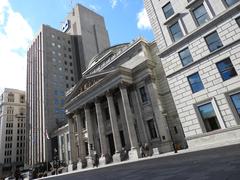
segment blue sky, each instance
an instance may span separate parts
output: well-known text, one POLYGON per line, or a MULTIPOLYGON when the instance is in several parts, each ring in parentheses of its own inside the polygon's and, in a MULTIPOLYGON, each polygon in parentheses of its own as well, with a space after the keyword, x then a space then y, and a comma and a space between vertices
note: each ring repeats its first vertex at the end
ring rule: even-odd
POLYGON ((20 12, 24 16, 31 26, 35 33, 39 28, 42 23, 50 25, 55 28, 59 29, 64 19, 70 11, 72 6, 76 3, 79 3, 93 10, 101 15, 105 18, 105 22, 110 35, 111 44, 114 44, 131 41, 133 39, 139 36, 143 36, 150 41, 154 39, 151 31, 149 28, 145 29, 139 29, 137 26, 138 19, 137 16, 139 12, 143 9, 143 0, 24 0, 24 4, 22 0, 10 0, 13 9, 20 12))
POLYGON ((104 17, 107 29, 109 33, 110 40, 112 45, 120 43, 129 42, 141 35, 151 42, 154 39, 146 13, 144 10, 143 0, 0 0, 0 78, 0 93, 5 88, 13 88, 25 90, 26 84, 26 53, 28 48, 36 33, 39 31, 41 24, 47 24, 59 30, 65 18, 75 4, 79 3, 93 10, 104 17))

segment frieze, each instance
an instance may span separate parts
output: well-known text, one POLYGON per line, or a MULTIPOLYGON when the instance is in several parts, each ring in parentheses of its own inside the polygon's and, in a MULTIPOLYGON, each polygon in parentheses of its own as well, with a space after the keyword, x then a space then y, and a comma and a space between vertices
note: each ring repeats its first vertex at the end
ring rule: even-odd
POLYGON ((79 95, 80 94, 84 92, 92 87, 100 81, 103 79, 101 78, 97 80, 96 79, 92 80, 90 80, 84 84, 80 87, 78 93, 79 91, 79 95))

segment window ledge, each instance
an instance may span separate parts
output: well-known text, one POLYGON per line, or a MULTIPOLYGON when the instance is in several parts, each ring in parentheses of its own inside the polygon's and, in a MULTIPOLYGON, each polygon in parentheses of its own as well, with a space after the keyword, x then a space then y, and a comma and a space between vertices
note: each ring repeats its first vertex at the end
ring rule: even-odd
POLYGON ((167 74, 167 78, 169 78, 185 70, 190 67, 194 66, 196 64, 208 59, 213 56, 220 52, 221 51, 223 51, 228 48, 240 42, 240 39, 239 39, 237 40, 236 40, 226 45, 223 45, 221 48, 217 49, 216 50, 211 52, 207 55, 185 66, 178 70, 177 70, 174 72, 168 75, 167 74))
POLYGON ((213 131, 202 133, 200 134, 187 137, 186 136, 186 140, 190 140, 198 138, 205 137, 213 135, 222 133, 236 130, 240 129, 240 126, 239 125, 235 125, 235 126, 227 128, 227 127, 224 129, 218 129, 213 131))
POLYGON ((164 26, 165 25, 169 24, 179 18, 180 14, 181 13, 177 13, 173 15, 164 22, 164 26))
POLYGON ((142 105, 145 106, 149 105, 149 100, 145 101, 147 102, 142 102, 142 105))
POLYGON ((203 0, 194 0, 190 2, 189 2, 187 6, 186 5, 186 9, 189 9, 193 7, 194 5, 199 4, 203 2, 203 0))

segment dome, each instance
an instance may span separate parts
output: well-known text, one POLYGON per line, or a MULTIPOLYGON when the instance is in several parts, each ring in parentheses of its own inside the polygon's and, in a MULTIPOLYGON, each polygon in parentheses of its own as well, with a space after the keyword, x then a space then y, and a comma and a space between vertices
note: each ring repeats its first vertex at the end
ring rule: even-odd
POLYGON ((119 44, 108 48, 104 50, 100 53, 93 57, 90 61, 87 69, 89 69, 93 66, 100 60, 105 56, 107 55, 107 57, 112 56, 113 56, 123 49, 127 47, 130 44, 128 43, 122 43, 124 44, 119 44))

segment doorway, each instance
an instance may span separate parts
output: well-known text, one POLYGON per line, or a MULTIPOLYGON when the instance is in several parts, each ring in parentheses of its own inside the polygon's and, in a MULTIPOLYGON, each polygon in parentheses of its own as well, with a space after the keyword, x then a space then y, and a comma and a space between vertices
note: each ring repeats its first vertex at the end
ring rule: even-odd
POLYGON ((111 157, 114 153, 115 155, 115 149, 113 135, 112 133, 108 135, 107 136, 108 139, 110 150, 111 157))

